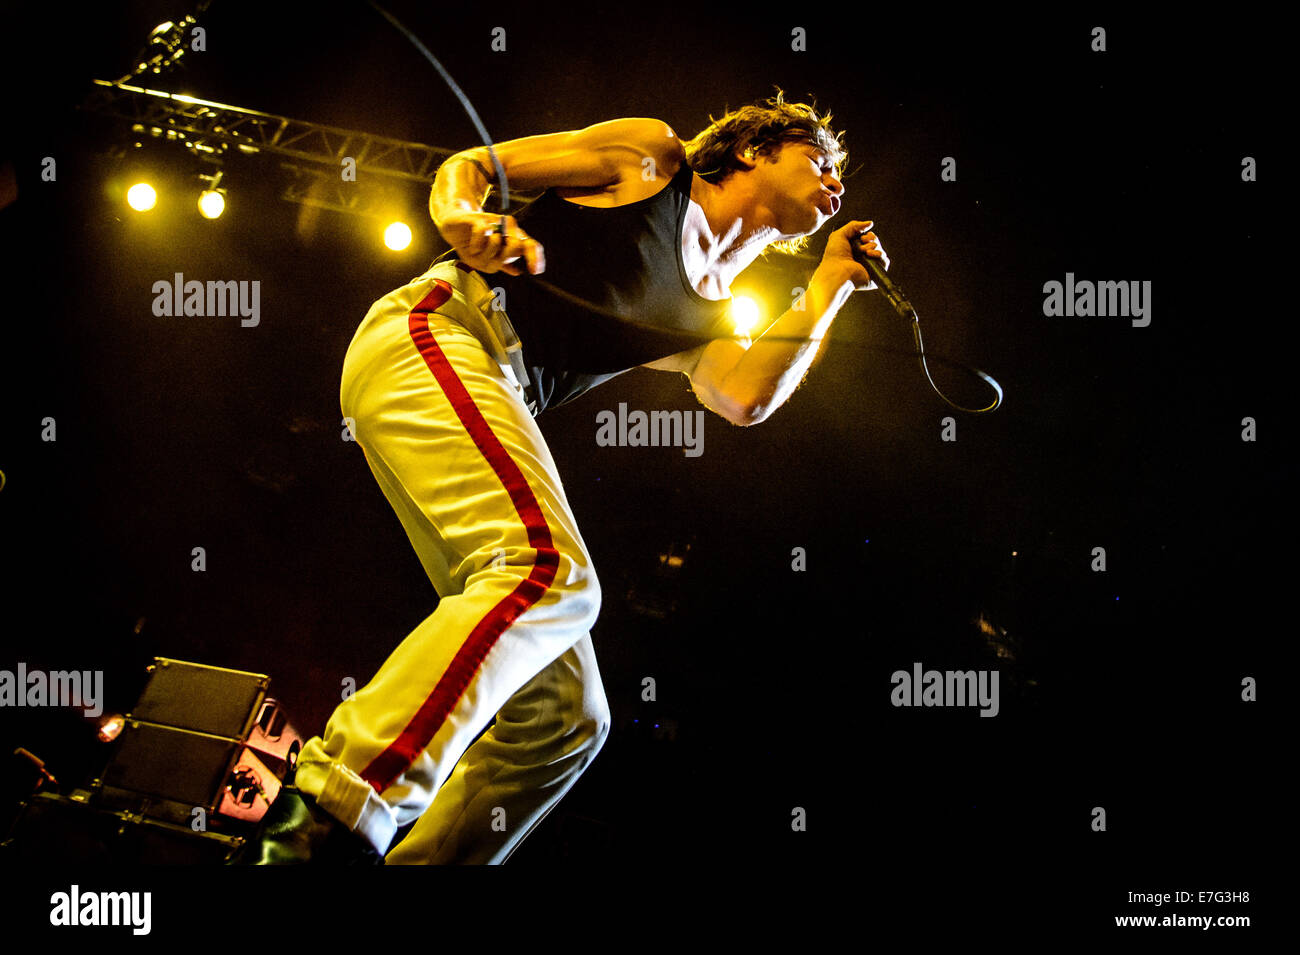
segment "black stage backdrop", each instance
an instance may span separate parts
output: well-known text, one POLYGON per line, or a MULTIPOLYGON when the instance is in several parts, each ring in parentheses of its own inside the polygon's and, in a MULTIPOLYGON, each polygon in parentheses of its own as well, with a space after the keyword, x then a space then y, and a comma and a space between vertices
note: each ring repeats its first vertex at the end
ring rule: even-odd
MULTIPOLYGON (((615 724, 601 756, 496 879, 284 876, 267 924, 375 936, 378 910, 448 912, 432 929, 442 939, 483 913, 535 910, 522 924, 590 924, 606 897, 648 921, 701 905, 727 936, 786 921, 815 943, 847 928, 865 941, 953 929, 969 939, 1070 938, 1087 931, 1190 939, 1200 928, 1116 928, 1117 915, 1250 916, 1251 928, 1210 927, 1239 946, 1263 931, 1269 856, 1286 826, 1274 804, 1280 730, 1292 471, 1284 447, 1294 339, 1274 223, 1281 215, 1280 28, 1265 21, 1146 20, 1093 7, 1022 17, 812 7, 406 5, 391 7, 447 65, 499 141, 627 116, 660 117, 686 138, 729 108, 783 91, 831 110, 850 151, 844 208, 798 261, 771 255, 744 278, 757 297, 786 302, 842 221, 871 218, 934 353, 989 371, 1006 389, 1005 405, 989 416, 949 410, 905 354, 911 335, 877 294, 854 295, 806 384, 767 423, 741 430, 709 414, 698 457, 678 447, 604 447, 596 439, 602 411, 699 409, 682 376, 636 370, 540 418, 604 587, 594 641, 615 724), (998 672, 999 709, 895 706, 893 674, 914 669, 998 672), (1049 315, 1044 285, 1068 279, 1144 288, 1145 317, 1049 315), (1171 893, 1161 907, 1130 893, 1171 893)), ((129 711, 154 655, 266 673, 301 731, 319 733, 348 679, 361 686, 437 599, 355 444, 343 440, 337 390, 343 354, 369 304, 446 250, 424 211, 425 187, 399 187, 416 239, 402 254, 383 249, 374 220, 280 200, 290 173, 271 155, 227 157, 228 211, 210 223, 193 211, 194 152, 82 110, 93 80, 122 77, 153 26, 187 11, 161 2, 108 5, 55 21, 37 4, 6 14, 3 247, 3 669, 102 671, 104 712, 129 711), (260 318, 155 316, 152 285, 174 277, 260 283, 260 318), (163 201, 146 216, 128 210, 120 193, 135 160, 151 164, 163 201)), ((142 86, 451 150, 478 144, 472 124, 431 66, 369 6, 217 2, 200 15, 204 46, 142 86)), ((180 942, 205 920, 253 918, 247 882, 226 871, 80 871, 23 876, 10 922, 48 925, 51 893, 82 887, 152 890, 154 936, 180 942)), ((93 777, 105 760, 94 721, 69 708, 5 707, 0 744, 37 753, 67 791, 93 777)), ((938 385, 966 405, 988 400, 978 381, 935 362, 938 385)), ((6 825, 30 781, 17 760, 7 766, 6 825)))

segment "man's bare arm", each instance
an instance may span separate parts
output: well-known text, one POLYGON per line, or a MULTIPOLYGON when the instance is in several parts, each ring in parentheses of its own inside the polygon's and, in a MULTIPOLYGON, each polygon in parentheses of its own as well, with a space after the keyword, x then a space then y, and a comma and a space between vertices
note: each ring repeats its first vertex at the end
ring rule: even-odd
POLYGON ((852 256, 849 243, 865 241, 864 249, 888 262, 869 229, 872 222, 851 222, 831 235, 822 260, 810 280, 799 307, 792 307, 774 322, 746 349, 737 342, 723 339, 712 341, 703 349, 689 374, 692 389, 705 406, 737 425, 748 426, 765 420, 793 394, 810 368, 833 321, 853 291, 875 288, 870 275, 852 256))
MULTIPOLYGON (((493 149, 505 172, 509 187, 523 191, 560 187, 615 192, 634 170, 638 175, 647 156, 666 169, 685 152, 669 126, 654 119, 632 118, 608 121, 579 130, 526 137, 494 144, 493 149)), ((430 194, 430 215, 444 237, 470 266, 485 272, 503 271, 519 275, 519 268, 512 264, 522 257, 529 271, 535 274, 544 269, 544 249, 522 231, 512 217, 506 216, 506 236, 496 235, 500 217, 483 212, 482 204, 495 180, 495 168, 485 146, 456 153, 441 165, 430 194)))

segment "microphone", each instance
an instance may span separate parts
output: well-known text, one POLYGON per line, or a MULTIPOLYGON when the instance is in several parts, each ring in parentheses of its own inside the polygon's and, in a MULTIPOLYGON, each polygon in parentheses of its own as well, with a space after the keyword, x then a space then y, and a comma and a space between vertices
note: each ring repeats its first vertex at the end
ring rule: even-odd
POLYGON ((860 244, 856 242, 851 244, 853 258, 865 267, 886 299, 898 314, 905 319, 914 322, 919 320, 915 310, 901 290, 887 276, 885 268, 878 258, 867 255, 860 244))

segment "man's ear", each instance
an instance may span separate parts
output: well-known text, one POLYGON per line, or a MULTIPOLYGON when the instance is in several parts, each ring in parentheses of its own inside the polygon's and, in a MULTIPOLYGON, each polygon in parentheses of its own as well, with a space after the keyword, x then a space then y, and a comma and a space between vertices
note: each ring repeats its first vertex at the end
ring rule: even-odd
POLYGON ((740 167, 744 169, 752 169, 757 165, 758 161, 757 153, 753 146, 750 146, 736 154, 736 160, 740 167))

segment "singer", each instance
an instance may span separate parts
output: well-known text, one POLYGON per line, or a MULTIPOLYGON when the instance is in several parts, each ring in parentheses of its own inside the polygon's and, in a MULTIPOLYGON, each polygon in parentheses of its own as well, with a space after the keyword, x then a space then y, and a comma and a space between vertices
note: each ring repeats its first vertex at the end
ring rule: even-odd
POLYGON ((869 221, 852 221, 832 233, 802 297, 749 344, 734 340, 728 317, 730 284, 766 249, 795 250, 839 212, 844 198, 842 137, 812 105, 786 102, 780 90, 774 98, 726 113, 686 143, 657 119, 617 119, 574 131, 525 137, 493 146, 512 190, 545 192, 505 226, 482 206, 495 177, 487 148, 468 149, 443 163, 431 191, 430 215, 456 256, 377 301, 360 324, 343 363, 342 412, 441 598, 435 611, 395 648, 373 680, 336 708, 322 735, 304 745, 295 773, 237 864, 443 864, 504 862, 588 767, 607 735, 610 717, 589 633, 601 606, 598 578, 535 417, 636 366, 685 374, 703 406, 746 428, 767 419, 800 385, 838 312, 853 292, 876 287, 852 247, 889 264, 869 221), (635 326, 574 303, 577 299, 638 321, 635 326))

